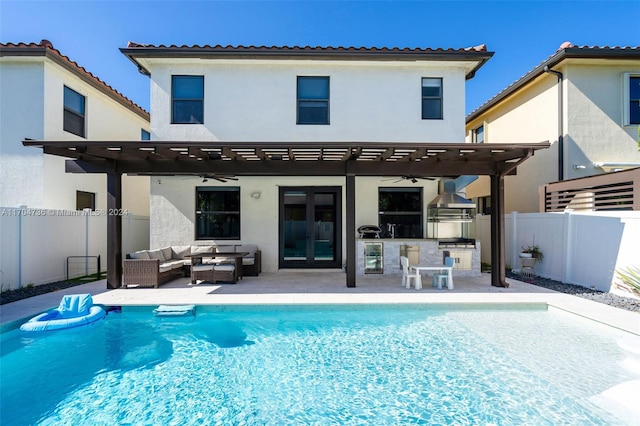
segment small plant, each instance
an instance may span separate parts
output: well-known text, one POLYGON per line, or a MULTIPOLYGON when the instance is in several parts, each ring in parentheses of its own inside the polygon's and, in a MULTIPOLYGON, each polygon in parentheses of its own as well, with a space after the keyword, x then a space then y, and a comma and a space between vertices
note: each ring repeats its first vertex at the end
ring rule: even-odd
POLYGON ((629 267, 624 270, 616 270, 621 279, 624 284, 629 286, 632 291, 640 295, 640 267, 629 267))
POLYGON ((531 245, 527 247, 523 247, 521 252, 523 253, 527 253, 531 254, 533 258, 535 258, 540 262, 542 262, 544 255, 543 253, 537 245, 531 245))

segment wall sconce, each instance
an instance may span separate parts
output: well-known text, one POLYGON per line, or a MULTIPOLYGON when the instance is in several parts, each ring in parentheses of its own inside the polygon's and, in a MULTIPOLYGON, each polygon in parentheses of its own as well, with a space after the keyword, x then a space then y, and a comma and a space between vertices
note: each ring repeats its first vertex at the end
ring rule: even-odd
POLYGON ((255 191, 250 194, 251 199, 252 198, 255 199, 259 199, 261 196, 261 192, 259 191, 255 191))

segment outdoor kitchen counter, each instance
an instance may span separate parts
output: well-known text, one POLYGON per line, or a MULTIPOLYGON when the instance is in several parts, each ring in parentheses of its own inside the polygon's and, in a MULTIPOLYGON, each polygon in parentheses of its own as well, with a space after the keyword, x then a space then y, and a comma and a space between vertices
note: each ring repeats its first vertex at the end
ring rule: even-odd
POLYGON ((365 243, 382 243, 382 252, 383 274, 402 276, 400 261, 400 255, 406 255, 409 259, 411 264, 417 264, 425 266, 441 265, 445 256, 445 251, 449 251, 448 255, 456 259, 456 263, 453 270, 454 276, 460 277, 481 276, 481 270, 480 241, 476 241, 476 247, 439 247, 439 240, 427 239, 385 239, 369 238, 356 240, 357 246, 356 259, 357 267, 356 271, 357 275, 365 275, 365 243))

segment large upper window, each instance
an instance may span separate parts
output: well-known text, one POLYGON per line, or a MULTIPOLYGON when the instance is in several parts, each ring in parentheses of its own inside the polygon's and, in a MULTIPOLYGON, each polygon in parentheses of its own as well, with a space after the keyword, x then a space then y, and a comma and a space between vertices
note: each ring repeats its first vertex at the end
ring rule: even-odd
POLYGON ((422 119, 443 119, 443 101, 442 78, 422 78, 422 119))
POLYGON ((631 75, 629 78, 629 83, 628 97, 629 95, 628 111, 629 119, 628 124, 640 124, 640 76, 635 76, 631 75))
POLYGON ((240 239, 240 187, 196 187, 196 239, 240 239))
POLYGON ((298 77, 297 82, 297 124, 329 124, 329 77, 298 77))
POLYGON ((71 89, 65 86, 63 99, 64 105, 63 130, 85 138, 85 97, 71 89))
POLYGON ((422 188, 379 188, 379 225, 383 231, 389 237, 392 233, 394 238, 423 238, 423 215, 422 188))
POLYGON ((172 124, 199 124, 203 123, 204 96, 204 76, 193 76, 173 75, 172 80, 172 124))

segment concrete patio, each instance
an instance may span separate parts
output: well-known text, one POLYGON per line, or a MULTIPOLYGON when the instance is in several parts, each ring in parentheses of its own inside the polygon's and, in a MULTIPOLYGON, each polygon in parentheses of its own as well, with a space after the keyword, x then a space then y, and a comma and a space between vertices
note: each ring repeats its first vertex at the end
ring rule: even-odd
POLYGON ((490 285, 490 275, 486 274, 473 278, 455 278, 455 290, 439 290, 430 286, 430 278, 424 277, 422 290, 408 289, 400 286, 400 276, 374 275, 358 277, 358 285, 354 288, 346 288, 344 272, 337 270, 282 270, 276 273, 264 273, 257 277, 245 277, 236 284, 221 284, 201 283, 191 286, 189 278, 181 278, 166 284, 157 289, 151 288, 107 290, 105 279, 61 291, 45 294, 0 306, 0 322, 3 330, 12 328, 33 315, 57 306, 63 294, 92 293, 95 303, 116 306, 128 306, 174 304, 216 305, 295 304, 383 304, 430 303, 450 305, 463 304, 543 304, 589 318, 640 336, 640 314, 627 311, 578 297, 557 292, 509 278, 510 288, 494 287, 490 285))

